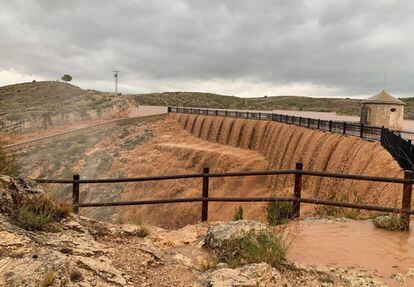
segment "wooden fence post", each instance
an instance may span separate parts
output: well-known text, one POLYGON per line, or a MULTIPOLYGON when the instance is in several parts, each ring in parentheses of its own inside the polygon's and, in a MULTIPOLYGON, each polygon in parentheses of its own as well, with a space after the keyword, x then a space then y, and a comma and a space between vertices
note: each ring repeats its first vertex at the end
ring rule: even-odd
MULTIPOLYGON (((302 180, 302 173, 295 173, 294 186, 294 191, 293 210, 293 218, 299 218, 300 216, 300 202, 301 201, 297 200, 301 198, 302 180)), ((297 172, 301 172, 303 169, 303 163, 297 162, 295 168, 297 172)))
MULTIPOLYGON (((203 180, 202 195, 203 199, 206 198, 208 198, 209 188, 209 177, 208 177, 204 175, 209 174, 209 169, 208 167, 204 167, 203 170, 203 180)), ((201 221, 204 222, 208 220, 208 201, 204 200, 202 202, 202 210, 201 221)))
POLYGON ((329 130, 331 133, 332 129, 332 120, 330 120, 329 123, 329 130))
MULTIPOLYGON (((401 216, 402 228, 405 231, 409 231, 410 225, 410 212, 411 208, 412 190, 412 182, 408 182, 410 183, 404 183, 403 187, 402 208, 401 216)), ((413 171, 405 170, 404 173, 404 179, 412 180, 414 178, 414 174, 413 171)))
POLYGON ((343 134, 346 134, 346 122, 343 122, 343 134))
POLYGON ((310 127, 311 118, 308 117, 308 118, 307 128, 311 128, 310 127))
MULTIPOLYGON (((73 202, 73 212, 76 214, 80 213, 79 212, 79 196, 80 186, 79 182, 73 182, 72 198, 73 202)), ((76 174, 74 175, 73 176, 73 181, 81 179, 79 178, 81 177, 77 174, 76 174)))
POLYGON ((317 122, 317 128, 319 131, 320 127, 320 119, 318 119, 317 122))
POLYGON ((364 126, 362 122, 360 125, 360 137, 363 138, 363 132, 364 126))

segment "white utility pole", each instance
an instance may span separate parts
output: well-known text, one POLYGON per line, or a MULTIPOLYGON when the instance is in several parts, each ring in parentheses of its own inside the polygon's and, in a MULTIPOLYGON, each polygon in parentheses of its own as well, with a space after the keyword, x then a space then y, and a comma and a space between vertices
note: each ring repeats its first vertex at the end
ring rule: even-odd
POLYGON ((112 71, 114 72, 115 82, 115 94, 118 94, 118 75, 120 71, 112 71))

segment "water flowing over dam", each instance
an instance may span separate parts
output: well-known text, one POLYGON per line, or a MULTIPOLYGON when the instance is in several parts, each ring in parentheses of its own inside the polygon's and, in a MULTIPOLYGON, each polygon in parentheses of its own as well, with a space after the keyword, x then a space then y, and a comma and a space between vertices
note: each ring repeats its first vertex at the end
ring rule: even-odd
MULTIPOLYGON (((308 129, 292 125, 269 121, 183 114, 172 114, 171 116, 190 134, 203 140, 240 148, 254 150, 260 153, 267 161, 267 169, 293 169, 296 162, 303 162, 306 170, 359 174, 378 176, 402 177, 402 171, 398 164, 386 150, 377 142, 371 142, 355 137, 308 129)), ((306 194, 316 198, 344 200, 344 201, 374 203, 393 207, 398 203, 401 196, 401 186, 397 184, 311 177, 304 177, 303 186, 306 194)), ((279 194, 292 193, 293 176, 274 176, 269 181, 269 188, 279 194)))

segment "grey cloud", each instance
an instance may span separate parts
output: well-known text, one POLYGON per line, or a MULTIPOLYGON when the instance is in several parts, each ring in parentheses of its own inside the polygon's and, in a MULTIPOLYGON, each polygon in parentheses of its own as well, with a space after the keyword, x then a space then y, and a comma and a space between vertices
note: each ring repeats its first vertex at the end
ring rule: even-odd
POLYGON ((395 92, 408 94, 414 91, 414 82, 411 78, 414 61, 414 40, 411 35, 414 24, 414 2, 410 1, 298 1, 188 1, 181 0, 141 1, 126 0, 122 1, 65 1, 40 0, 36 1, 1 1, 0 7, 0 47, 1 53, 0 70, 13 68, 28 74, 34 74, 55 78, 66 71, 85 81, 98 81, 106 78, 114 68, 121 69, 125 80, 141 79, 156 80, 208 80, 213 78, 228 79, 247 79, 255 81, 282 85, 301 82, 330 87, 338 87, 343 94, 359 94, 376 92, 381 86, 384 70, 388 71, 389 85, 395 92))

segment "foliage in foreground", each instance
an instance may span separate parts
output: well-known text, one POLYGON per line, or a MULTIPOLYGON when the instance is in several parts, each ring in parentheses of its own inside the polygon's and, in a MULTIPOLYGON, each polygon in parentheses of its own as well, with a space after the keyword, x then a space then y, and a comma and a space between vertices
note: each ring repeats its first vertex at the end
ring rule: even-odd
POLYGON ((294 213, 292 203, 288 202, 269 202, 266 207, 265 211, 268 224, 272 226, 283 224, 287 223, 293 217, 294 213))
POLYGON ((253 234, 248 234, 242 237, 228 240, 224 243, 220 249, 218 256, 219 261, 227 263, 232 267, 235 267, 251 263, 258 263, 265 262, 274 267, 278 266, 282 263, 286 256, 290 246, 283 237, 282 235, 277 235, 271 232, 268 232, 257 235, 253 234))
POLYGON ((373 223, 375 227, 384 229, 392 231, 399 231, 403 230, 403 225, 401 219, 395 214, 391 214, 393 215, 383 216, 378 216, 373 219, 373 223))
POLYGON ((233 218, 234 221, 243 220, 243 208, 242 206, 238 206, 235 208, 235 212, 233 218))
POLYGON ((49 198, 45 197, 39 197, 37 198, 27 199, 23 201, 19 204, 15 206, 13 216, 15 223, 22 228, 29 230, 40 230, 50 223, 61 219, 68 216, 71 211, 71 206, 67 204, 62 204, 55 201, 49 198))
POLYGON ((19 173, 20 168, 16 160, 16 159, 15 155, 7 151, 4 147, 4 143, 0 142, 0 175, 15 175, 19 173))

